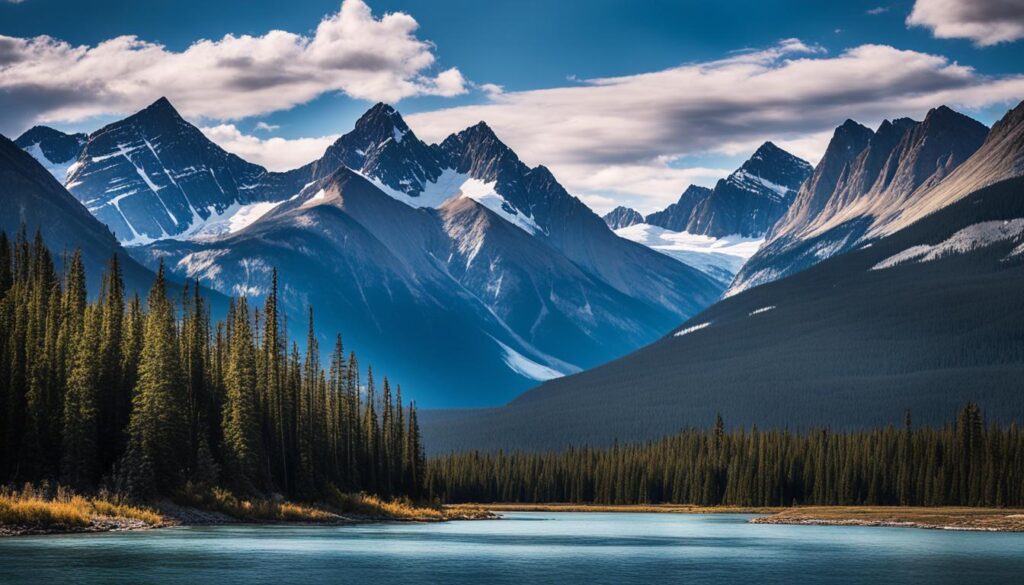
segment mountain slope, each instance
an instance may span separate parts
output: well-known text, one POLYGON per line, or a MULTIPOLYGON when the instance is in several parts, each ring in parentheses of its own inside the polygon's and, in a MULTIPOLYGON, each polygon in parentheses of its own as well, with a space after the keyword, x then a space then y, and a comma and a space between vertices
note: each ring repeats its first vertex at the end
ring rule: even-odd
POLYGON ((49 171, 61 184, 65 181, 69 168, 77 159, 87 139, 87 134, 67 134, 45 126, 34 126, 16 139, 14 144, 27 151, 49 171))
POLYGON ((144 294, 153 283, 153 274, 128 257, 112 234, 60 185, 53 175, 31 156, 7 138, 0 136, 0 182, 5 211, 0 214, 0 227, 12 240, 23 224, 30 239, 38 229, 53 253, 58 264, 61 255, 76 248, 81 248, 90 290, 94 292, 107 263, 115 253, 119 255, 126 287, 144 294))
MULTIPOLYGON (((870 239, 909 225, 911 217, 918 218, 943 206, 930 193, 976 153, 986 139, 988 129, 978 122, 943 106, 930 111, 920 124, 907 119, 883 122, 876 133, 849 120, 837 130, 819 166, 802 188, 791 208, 770 232, 768 242, 743 269, 731 287, 729 294, 802 270, 828 257, 843 253, 870 239)), ((974 190, 985 185, 976 183, 974 190)))
POLYGON ((554 448, 571 444, 608 444, 614 440, 649 439, 690 425, 709 426, 719 411, 730 425, 792 428, 827 425, 837 428, 861 428, 890 423, 909 407, 917 424, 938 424, 967 400, 975 400, 1000 421, 1024 421, 1024 395, 1019 391, 1024 369, 1024 308, 1019 295, 1024 283, 1024 179, 1012 179, 984 189, 866 247, 826 260, 811 269, 730 297, 683 324, 676 333, 619 360, 585 372, 543 384, 500 409, 428 412, 422 418, 427 445, 433 452, 462 448, 554 448))
MULTIPOLYGON (((164 97, 140 112, 100 129, 89 136, 76 163, 70 167, 66 187, 125 243, 138 244, 160 239, 193 235, 219 220, 223 223, 243 206, 264 202, 276 202, 296 194, 309 179, 309 168, 286 173, 272 173, 223 150, 206 138, 199 129, 185 121, 164 97)), ((221 225, 210 228, 217 232, 227 228, 221 225)), ((265 212, 266 206, 258 210, 246 210, 265 212)))

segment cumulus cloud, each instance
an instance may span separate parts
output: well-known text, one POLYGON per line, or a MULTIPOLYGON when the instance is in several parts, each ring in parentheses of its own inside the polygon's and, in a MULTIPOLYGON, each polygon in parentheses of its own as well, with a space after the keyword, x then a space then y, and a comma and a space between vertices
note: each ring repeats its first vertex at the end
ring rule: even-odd
POLYGON ((293 107, 329 92, 342 92, 355 98, 393 102, 417 95, 451 96, 466 93, 468 83, 457 68, 438 71, 433 44, 416 36, 418 25, 411 15, 399 12, 376 17, 362 0, 344 0, 338 12, 324 18, 310 36, 275 29, 259 36, 229 34, 218 40, 199 40, 180 53, 133 36, 116 37, 92 46, 80 46, 47 36, 23 38, 0 35, 0 93, 5 107, 0 108, 0 132, 35 122, 76 121, 95 115, 128 113, 139 109, 161 96, 167 96, 185 116, 220 120, 237 119, 293 107))
POLYGON ((273 132, 281 128, 279 125, 273 125, 262 121, 258 121, 254 128, 255 131, 273 132))
POLYGON ((288 139, 278 137, 262 138, 241 132, 234 124, 222 124, 214 126, 202 127, 199 129, 211 140, 229 152, 236 154, 244 159, 261 165, 271 170, 282 171, 296 168, 319 158, 323 155, 327 147, 339 138, 338 134, 319 137, 288 139))
POLYGON ((1004 42, 1011 42, 1024 38, 1024 0, 916 0, 911 13, 906 21, 909 26, 920 26, 930 29, 936 38, 958 38, 969 39, 979 46, 989 46, 1004 42))
POLYGON ((940 56, 879 45, 862 45, 831 56, 818 47, 790 38, 764 50, 738 52, 723 59, 630 76, 580 80, 567 87, 495 94, 485 104, 450 108, 409 116, 409 122, 424 139, 439 140, 448 134, 483 119, 530 164, 547 164, 573 193, 590 196, 617 190, 650 202, 648 209, 678 197, 688 181, 666 160, 708 153, 748 155, 762 142, 769 139, 813 162, 817 161, 833 129, 848 117, 873 125, 888 117, 924 115, 928 109, 942 104, 969 109, 1016 101, 1024 96, 1024 76, 990 77, 940 56))

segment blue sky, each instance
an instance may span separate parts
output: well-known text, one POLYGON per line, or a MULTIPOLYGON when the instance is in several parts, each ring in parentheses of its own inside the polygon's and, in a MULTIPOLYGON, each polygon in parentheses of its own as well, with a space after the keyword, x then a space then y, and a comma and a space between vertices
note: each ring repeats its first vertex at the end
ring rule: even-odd
POLYGON ((337 18, 340 1, 162 2, 28 0, 0 2, 0 112, 0 132, 13 135, 40 121, 67 130, 92 130, 167 93, 184 114, 225 147, 271 167, 284 167, 313 156, 377 100, 394 102, 420 136, 433 141, 483 117, 530 164, 548 164, 569 188, 599 211, 621 202, 649 211, 668 203, 691 182, 708 184, 737 165, 767 138, 813 161, 823 148, 830 130, 849 116, 871 126, 885 117, 904 115, 920 118, 929 108, 946 102, 989 125, 1024 96, 1024 4, 1017 12, 994 0, 924 0, 893 2, 722 1, 718 2, 519 0, 514 2, 349 0, 350 17, 317 34, 322 18, 337 18), (119 44, 98 52, 97 45, 130 34, 146 45, 119 44), (286 67, 274 61, 273 52, 302 61, 302 67, 286 67), (228 35, 253 37, 251 44, 220 42, 228 35), (288 31, 290 38, 268 38, 270 30, 288 31), (46 42, 29 41, 40 34, 54 39, 46 42))

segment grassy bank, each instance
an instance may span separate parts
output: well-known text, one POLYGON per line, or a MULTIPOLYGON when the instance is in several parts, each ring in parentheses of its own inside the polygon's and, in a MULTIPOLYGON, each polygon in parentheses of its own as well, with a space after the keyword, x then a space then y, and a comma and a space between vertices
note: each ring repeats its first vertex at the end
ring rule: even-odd
POLYGON ((7 489, 0 490, 0 535, 27 534, 54 532, 79 532, 137 529, 166 525, 167 521, 162 515, 147 507, 130 505, 105 496, 85 497, 60 488, 52 491, 27 486, 19 490, 7 489))
POLYGON ((244 498, 222 489, 185 489, 172 499, 155 501, 149 506, 132 505, 109 495, 85 496, 60 488, 26 486, 20 489, 0 488, 0 536, 144 529, 172 525, 239 523, 294 523, 336 525, 389 521, 433 522, 494 517, 491 513, 479 508, 447 507, 416 504, 407 499, 385 500, 372 495, 343 493, 336 490, 330 491, 323 501, 312 503, 297 503, 278 499, 244 498))

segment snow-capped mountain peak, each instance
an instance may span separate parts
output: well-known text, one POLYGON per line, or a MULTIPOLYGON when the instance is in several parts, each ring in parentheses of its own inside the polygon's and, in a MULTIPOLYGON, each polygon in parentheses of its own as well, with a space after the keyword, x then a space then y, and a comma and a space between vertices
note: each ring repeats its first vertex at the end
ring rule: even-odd
POLYGON ((203 230, 208 222, 222 221, 230 214, 249 204, 284 198, 298 192, 302 183, 299 174, 272 173, 225 151, 211 141, 197 128, 183 119, 166 98, 162 98, 130 117, 101 128, 88 137, 76 162, 68 169, 67 188, 125 244, 143 244, 157 239, 189 237, 203 230))

